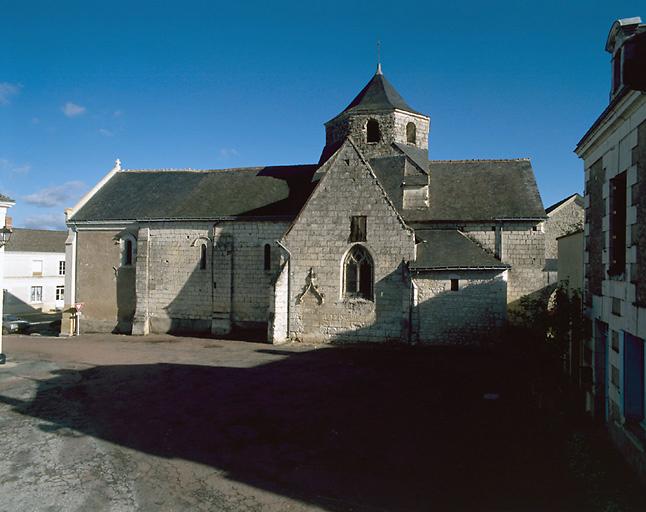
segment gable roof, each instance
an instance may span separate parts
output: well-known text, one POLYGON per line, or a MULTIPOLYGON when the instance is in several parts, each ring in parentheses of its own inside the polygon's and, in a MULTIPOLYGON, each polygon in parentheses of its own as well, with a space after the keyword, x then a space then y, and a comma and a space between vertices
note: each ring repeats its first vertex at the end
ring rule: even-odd
POLYGON ((429 170, 428 151, 409 144, 405 144, 394 142, 394 146, 398 149, 410 159, 424 174, 428 174, 429 170))
POLYGON ((412 109, 403 98, 381 72, 380 66, 376 73, 366 85, 345 109, 341 113, 357 113, 398 109, 409 112, 422 115, 418 112, 412 109))
POLYGON ((167 219, 208 219, 243 216, 250 217, 293 217, 302 207, 313 188, 311 178, 318 165, 295 165, 198 171, 192 170, 128 170, 116 172, 72 217, 70 221, 97 221, 167 219))
POLYGON ((485 251, 462 233, 456 230, 432 230, 416 229, 415 233, 417 238, 423 241, 417 245, 417 259, 409 265, 411 269, 418 270, 478 269, 505 269, 510 267, 485 251))
POLYGON ((67 236, 67 232, 63 230, 46 230, 18 228, 14 228, 11 237, 4 249, 8 252, 42 252, 65 253, 65 243, 67 236))
POLYGON ((552 212, 572 199, 574 199, 574 201, 579 207, 584 208, 584 199, 579 193, 575 193, 546 208, 545 212, 548 214, 552 212))
POLYGON ((514 159, 512 160, 458 160, 430 161, 429 208, 419 210, 407 210, 402 213, 408 222, 442 221, 486 221, 496 219, 540 219, 546 216, 529 159, 514 159))

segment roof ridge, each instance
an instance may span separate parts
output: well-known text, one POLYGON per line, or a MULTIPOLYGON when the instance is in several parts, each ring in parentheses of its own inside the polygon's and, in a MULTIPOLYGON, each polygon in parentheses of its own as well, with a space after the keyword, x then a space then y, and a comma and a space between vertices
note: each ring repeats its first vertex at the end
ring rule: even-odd
POLYGON ((435 162, 440 163, 460 163, 483 162, 516 162, 525 161, 529 162, 531 158, 525 157, 518 158, 509 158, 487 159, 429 159, 430 164, 435 162))
POLYGON ((157 168, 139 169, 135 168, 131 169, 122 169, 118 172, 134 173, 159 172, 184 172, 207 173, 234 171, 254 171, 266 169, 285 167, 304 167, 308 166, 315 167, 319 164, 307 163, 309 164, 290 164, 240 167, 205 169, 183 168, 157 168))

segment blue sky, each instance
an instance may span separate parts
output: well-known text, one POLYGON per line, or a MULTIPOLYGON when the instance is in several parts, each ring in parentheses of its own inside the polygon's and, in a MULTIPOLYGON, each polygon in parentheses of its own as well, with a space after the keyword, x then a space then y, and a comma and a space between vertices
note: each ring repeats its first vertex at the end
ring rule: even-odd
POLYGON ((572 152, 576 143, 608 103, 609 57, 603 50, 610 24, 617 18, 646 15, 643 1, 457 1, 386 2, 376 1, 278 2, 183 2, 0 1, 0 191, 17 200, 11 211, 16 226, 63 227, 63 212, 107 172, 119 156, 125 168, 211 168, 316 162, 324 143, 324 123, 342 110, 374 74, 376 41, 380 39, 384 73, 413 108, 431 115, 430 158, 438 159, 531 157, 545 207, 582 188, 582 164, 572 152))

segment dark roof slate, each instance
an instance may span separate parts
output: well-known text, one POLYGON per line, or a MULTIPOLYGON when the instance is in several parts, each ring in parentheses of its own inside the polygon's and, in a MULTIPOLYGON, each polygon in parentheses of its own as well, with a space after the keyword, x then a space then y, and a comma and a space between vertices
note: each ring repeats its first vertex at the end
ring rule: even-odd
POLYGON ((311 181, 317 165, 295 165, 202 171, 184 170, 160 170, 146 171, 130 170, 118 172, 83 206, 72 217, 71 221, 92 221, 166 219, 202 219, 243 216, 264 217, 293 217, 302 207, 314 187, 311 181))
POLYGON ((412 161, 420 170, 426 174, 428 174, 429 170, 428 151, 408 144, 394 143, 394 145, 412 161))
POLYGON ((582 208, 584 207, 584 199, 579 193, 575 193, 548 207, 545 211, 548 215, 550 213, 571 199, 575 197, 575 203, 582 208))
POLYGON ((367 84, 342 112, 358 113, 389 110, 398 109, 417 114, 421 114, 412 109, 383 74, 377 72, 367 84))
POLYGON ((14 228, 11 237, 4 249, 8 252, 42 252, 65 253, 65 243, 67 236, 67 232, 63 230, 44 230, 34 229, 14 228))
POLYGON ((485 269, 498 268, 502 269, 509 268, 508 264, 503 263, 488 253, 459 231, 455 230, 431 230, 415 229, 416 237, 423 240, 417 246, 417 259, 409 265, 415 270, 428 269, 452 269, 465 268, 476 269, 481 268, 485 269))
POLYGON ((438 221, 483 221, 504 218, 545 218, 545 212, 530 162, 526 159, 514 160, 468 160, 430 161, 429 209, 407 210, 401 213, 408 222, 438 221))

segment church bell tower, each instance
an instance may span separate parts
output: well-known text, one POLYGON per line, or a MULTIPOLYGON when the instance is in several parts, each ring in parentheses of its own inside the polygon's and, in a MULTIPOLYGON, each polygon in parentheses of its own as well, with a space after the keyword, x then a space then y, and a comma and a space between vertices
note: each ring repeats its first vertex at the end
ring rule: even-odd
POLYGON ((396 153, 392 143, 406 144, 427 151, 430 125, 430 118, 412 109, 382 73, 379 63, 375 75, 343 111, 325 124, 326 132, 326 145, 321 156, 321 162, 326 161, 349 135, 367 158, 386 156, 396 153))

